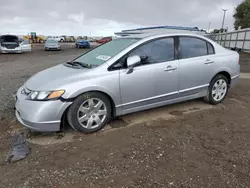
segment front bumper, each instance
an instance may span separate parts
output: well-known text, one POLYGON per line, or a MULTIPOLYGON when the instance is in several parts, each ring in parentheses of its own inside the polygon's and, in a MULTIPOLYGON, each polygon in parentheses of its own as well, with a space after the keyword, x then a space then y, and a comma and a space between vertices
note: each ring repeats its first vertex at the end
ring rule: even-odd
POLYGON ((78 44, 79 47, 87 48, 91 46, 87 44, 78 44))
POLYGON ((2 53, 22 53, 22 49, 13 49, 1 48, 0 51, 2 53))
POLYGON ((61 119, 66 109, 70 106, 72 102, 63 102, 59 100, 49 101, 34 101, 26 100, 27 95, 21 94, 20 89, 19 90, 16 95, 15 113, 16 115, 17 120, 24 126, 35 131, 44 132, 50 132, 59 131, 60 129, 61 119))
POLYGON ((45 47, 46 50, 60 50, 60 47, 45 47))

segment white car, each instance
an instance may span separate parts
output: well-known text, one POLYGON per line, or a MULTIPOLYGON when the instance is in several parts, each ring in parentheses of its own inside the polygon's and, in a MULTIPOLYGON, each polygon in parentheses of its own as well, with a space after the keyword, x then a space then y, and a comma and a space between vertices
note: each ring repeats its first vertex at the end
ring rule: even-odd
POLYGON ((60 42, 64 42, 65 38, 64 40, 64 37, 54 36, 50 36, 47 40, 49 39, 50 41, 52 39, 57 41, 60 42))
POLYGON ((61 50, 60 42, 56 40, 52 39, 47 39, 45 43, 45 51, 50 50, 61 50))
POLYGON ((4 35, 0 36, 0 52, 3 53, 22 53, 20 42, 18 36, 14 35, 4 35))
POLYGON ((20 43, 22 53, 23 52, 31 52, 31 45, 29 40, 25 40, 20 43))

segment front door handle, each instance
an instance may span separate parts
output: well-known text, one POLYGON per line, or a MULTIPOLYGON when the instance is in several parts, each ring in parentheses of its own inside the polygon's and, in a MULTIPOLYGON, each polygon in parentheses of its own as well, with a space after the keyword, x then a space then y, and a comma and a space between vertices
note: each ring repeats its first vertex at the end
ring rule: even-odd
POLYGON ((207 59, 205 63, 206 64, 211 64, 215 62, 209 59, 207 59))
POLYGON ((166 71, 172 71, 177 69, 177 67, 168 66, 163 70, 166 71))

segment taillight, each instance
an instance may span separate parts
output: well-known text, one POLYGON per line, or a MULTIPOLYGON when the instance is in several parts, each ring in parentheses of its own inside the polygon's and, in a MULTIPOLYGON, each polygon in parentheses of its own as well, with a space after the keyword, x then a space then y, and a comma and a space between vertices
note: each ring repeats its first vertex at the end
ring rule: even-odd
POLYGON ((240 66, 240 60, 239 58, 238 63, 240 66))

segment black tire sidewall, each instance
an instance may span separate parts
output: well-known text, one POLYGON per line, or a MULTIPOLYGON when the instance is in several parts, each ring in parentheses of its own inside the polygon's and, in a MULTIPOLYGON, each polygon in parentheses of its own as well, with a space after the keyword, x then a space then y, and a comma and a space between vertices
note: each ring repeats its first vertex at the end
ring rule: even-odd
POLYGON ((227 95, 229 89, 229 85, 228 80, 224 75, 218 74, 220 75, 215 76, 211 82, 209 86, 209 103, 213 104, 215 105, 220 103, 224 100, 227 95), (214 84, 220 79, 222 79, 226 82, 227 86, 227 90, 225 95, 221 100, 217 101, 214 100, 212 96, 212 91, 214 84))
POLYGON ((70 107, 68 112, 67 115, 68 120, 71 127, 80 132, 88 133, 92 133, 101 130, 111 119, 111 105, 109 100, 104 94, 97 92, 89 92, 81 95, 76 98, 73 103, 70 107), (91 98, 97 98, 101 100, 105 103, 107 111, 107 115, 105 119, 102 124, 98 127, 94 129, 87 129, 81 126, 81 125, 78 121, 77 115, 79 108, 86 100, 87 100, 91 98))

